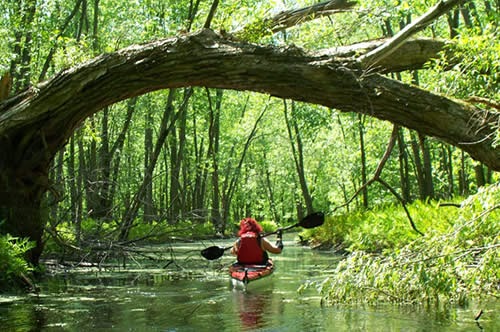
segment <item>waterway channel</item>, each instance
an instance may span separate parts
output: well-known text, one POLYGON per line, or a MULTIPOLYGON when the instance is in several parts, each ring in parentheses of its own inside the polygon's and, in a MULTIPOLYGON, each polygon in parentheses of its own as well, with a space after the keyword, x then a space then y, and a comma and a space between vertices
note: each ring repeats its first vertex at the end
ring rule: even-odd
POLYGON ((415 306, 384 304, 373 306, 362 305, 322 306, 320 297, 313 287, 301 293, 296 291, 305 283, 311 281, 320 281, 330 274, 340 257, 331 252, 314 250, 296 245, 292 235, 286 234, 284 254, 274 256, 277 269, 265 284, 246 292, 230 290, 226 271, 233 258, 228 253, 218 261, 208 261, 199 256, 199 249, 216 244, 226 247, 231 241, 169 244, 173 260, 171 264, 139 262, 128 262, 127 268, 100 269, 92 268, 63 271, 47 276, 39 285, 41 290, 40 295, 0 295, 0 331, 7 331, 353 331, 500 331, 499 302, 471 304, 467 307, 450 307, 438 310, 415 306), (473 318, 480 309, 486 310, 483 318, 478 322, 473 318))

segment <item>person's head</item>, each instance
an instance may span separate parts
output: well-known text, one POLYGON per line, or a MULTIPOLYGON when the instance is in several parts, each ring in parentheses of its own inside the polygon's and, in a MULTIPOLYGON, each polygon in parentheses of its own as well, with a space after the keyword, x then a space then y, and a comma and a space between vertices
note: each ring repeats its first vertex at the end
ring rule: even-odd
POLYGON ((261 233, 263 230, 262 226, 254 219, 252 218, 245 218, 240 221, 240 229, 238 233, 239 237, 240 236, 245 233, 249 232, 253 232, 257 234, 261 233))

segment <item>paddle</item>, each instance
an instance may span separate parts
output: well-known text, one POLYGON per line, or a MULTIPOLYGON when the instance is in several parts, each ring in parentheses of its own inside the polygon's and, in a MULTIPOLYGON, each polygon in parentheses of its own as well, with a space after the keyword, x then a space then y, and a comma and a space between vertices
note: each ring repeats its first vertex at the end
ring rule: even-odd
MULTIPOLYGON (((316 212, 306 216, 302 220, 297 223, 275 231, 273 232, 264 234, 263 236, 267 236, 278 233, 278 232, 291 229, 299 226, 308 229, 314 228, 320 226, 324 223, 324 214, 321 212, 316 212)), ((232 244, 231 246, 225 247, 213 246, 206 248, 201 251, 201 255, 205 258, 209 260, 214 260, 220 258, 224 253, 228 249, 232 248, 232 244)))

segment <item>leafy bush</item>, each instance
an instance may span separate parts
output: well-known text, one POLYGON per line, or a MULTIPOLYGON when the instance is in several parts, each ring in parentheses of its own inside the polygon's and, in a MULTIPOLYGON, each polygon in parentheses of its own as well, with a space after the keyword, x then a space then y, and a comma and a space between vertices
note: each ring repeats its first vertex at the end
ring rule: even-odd
POLYGON ((25 239, 21 239, 16 237, 12 237, 9 233, 5 235, 0 235, 0 289, 6 289, 16 284, 17 279, 33 270, 29 263, 24 258, 26 252, 34 247, 33 243, 25 239))
MULTIPOLYGON (((500 184, 481 190, 475 195, 464 201, 460 209, 455 209, 458 213, 446 213, 436 214, 426 227, 427 233, 391 250, 387 248, 383 255, 356 250, 338 264, 332 275, 321 282, 310 284, 318 288, 326 303, 332 304, 337 303, 364 302, 370 303, 381 302, 416 303, 438 304, 442 302, 464 304, 470 299, 489 295, 499 298, 500 267, 499 250, 500 222, 500 184), (437 227, 431 228, 430 222, 437 227)), ((372 232, 368 229, 367 237, 372 232)), ((423 215, 433 215, 428 212, 423 215)), ((429 209, 421 208, 420 211, 429 209)))

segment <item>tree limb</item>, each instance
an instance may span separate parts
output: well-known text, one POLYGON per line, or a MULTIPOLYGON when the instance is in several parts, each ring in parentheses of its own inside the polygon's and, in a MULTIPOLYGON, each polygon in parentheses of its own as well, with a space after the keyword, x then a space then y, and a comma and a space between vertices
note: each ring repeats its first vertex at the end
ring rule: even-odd
POLYGON ((426 13, 400 31, 384 44, 376 49, 360 57, 358 61, 363 64, 363 67, 369 67, 377 65, 381 60, 389 56, 406 41, 409 37, 422 30, 442 15, 464 0, 441 0, 437 5, 432 8, 426 13))
POLYGON ((328 1, 317 3, 307 7, 283 11, 271 18, 265 20, 266 26, 274 33, 282 31, 299 24, 302 24, 308 21, 327 16, 352 8, 353 6, 357 4, 355 1, 339 0, 331 0, 333 1, 328 1))
POLYGON ((217 10, 219 2, 219 0, 213 0, 209 13, 205 22, 204 27, 205 29, 209 29, 214 16, 217 10))
POLYGON ((480 103, 492 108, 494 108, 499 111, 500 111, 500 102, 492 99, 490 98, 486 98, 478 96, 471 96, 466 100, 467 102, 476 103, 480 103))
POLYGON ((251 35, 256 35, 260 37, 264 35, 273 34, 318 18, 331 15, 352 8, 356 3, 355 1, 341 0, 332 0, 322 2, 309 6, 297 9, 285 10, 272 17, 256 21, 243 27, 242 29, 230 32, 238 38, 246 40, 252 40, 251 35))

